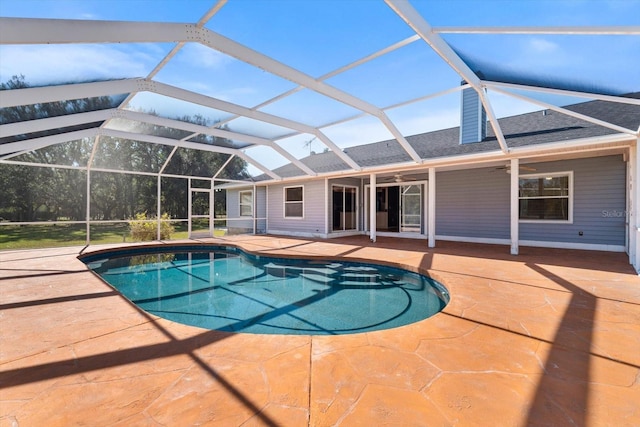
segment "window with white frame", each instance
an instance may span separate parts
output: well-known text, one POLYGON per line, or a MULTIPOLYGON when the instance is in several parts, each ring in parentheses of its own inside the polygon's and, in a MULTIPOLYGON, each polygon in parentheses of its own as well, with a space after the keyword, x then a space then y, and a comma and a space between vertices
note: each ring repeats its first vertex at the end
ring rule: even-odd
POLYGON ((253 191, 251 190, 239 191, 239 208, 240 216, 244 217, 249 216, 249 217, 253 216, 253 191))
POLYGON ((284 187, 284 218, 302 218, 304 210, 303 190, 303 186, 296 186, 292 187, 284 187))
POLYGON ((530 175, 521 175, 519 178, 519 219, 524 222, 532 221, 539 222, 572 222, 573 188, 573 172, 563 172, 559 173, 530 175))

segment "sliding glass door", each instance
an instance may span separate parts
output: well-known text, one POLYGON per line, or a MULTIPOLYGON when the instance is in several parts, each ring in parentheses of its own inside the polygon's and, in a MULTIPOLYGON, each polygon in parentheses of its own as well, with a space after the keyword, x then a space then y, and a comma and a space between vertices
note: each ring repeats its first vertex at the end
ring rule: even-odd
POLYGON ((333 185, 332 188, 332 230, 336 231, 357 230, 357 188, 345 186, 333 185))
POLYGON ((401 218, 400 231, 405 232, 412 232, 421 233, 421 210, 422 204, 421 189, 421 185, 404 185, 400 187, 400 196, 401 218))

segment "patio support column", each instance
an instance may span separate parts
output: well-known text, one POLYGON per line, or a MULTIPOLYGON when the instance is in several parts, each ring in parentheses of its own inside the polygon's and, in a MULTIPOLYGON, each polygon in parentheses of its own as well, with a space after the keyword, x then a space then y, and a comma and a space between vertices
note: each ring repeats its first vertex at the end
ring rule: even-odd
POLYGON ((90 200, 91 192, 91 170, 89 166, 87 166, 86 173, 86 214, 85 218, 86 222, 86 245, 89 246, 90 244, 90 222, 91 214, 90 210, 91 206, 90 200))
POLYGON ((162 175, 158 174, 157 179, 157 240, 161 240, 161 176, 162 175))
POLYGON ((430 248, 434 248, 436 244, 435 238, 436 228, 435 230, 436 224, 436 169, 432 167, 428 169, 428 187, 427 198, 428 200, 427 213, 428 246, 430 248))
POLYGON ((331 208, 333 203, 333 199, 331 198, 333 194, 329 187, 329 179, 325 178, 324 182, 324 186, 325 192, 324 198, 326 205, 324 219, 325 217, 324 230, 324 234, 326 238, 329 233, 329 217, 331 214, 331 208))
POLYGON ((370 203, 370 207, 369 211, 370 217, 369 225, 370 231, 370 240, 375 243, 376 239, 376 230, 377 226, 376 221, 376 177, 375 172, 370 175, 370 198, 369 196, 370 203))
POLYGON ((519 249, 519 160, 515 158, 510 161, 510 208, 510 219, 511 241, 511 248, 510 253, 513 255, 518 255, 519 249))
POLYGON ((629 203, 627 215, 629 227, 629 260, 637 272, 640 272, 640 180, 640 159, 638 155, 638 144, 640 144, 640 137, 634 146, 630 147, 629 152, 629 174, 628 178, 629 198, 629 203))

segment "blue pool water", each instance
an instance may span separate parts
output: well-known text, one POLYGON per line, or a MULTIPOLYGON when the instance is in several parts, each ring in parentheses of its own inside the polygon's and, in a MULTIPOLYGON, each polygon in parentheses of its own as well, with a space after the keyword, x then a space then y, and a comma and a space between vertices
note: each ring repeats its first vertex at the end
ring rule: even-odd
POLYGON ((106 281, 143 310, 166 319, 185 324, 210 329, 250 333, 323 335, 356 333, 397 327, 424 319, 442 310, 449 300, 448 293, 442 285, 427 277, 400 269, 367 264, 336 261, 297 260, 254 256, 235 248, 198 246, 189 248, 177 247, 162 250, 147 248, 86 256, 81 259, 106 281))

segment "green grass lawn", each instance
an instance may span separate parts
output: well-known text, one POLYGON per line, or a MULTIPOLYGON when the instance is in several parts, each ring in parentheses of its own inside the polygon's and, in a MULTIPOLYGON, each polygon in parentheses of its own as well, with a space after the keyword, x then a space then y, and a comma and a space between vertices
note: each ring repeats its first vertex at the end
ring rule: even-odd
MULTIPOLYGON (((82 245, 86 245, 86 226, 82 224, 44 224, 40 225, 0 225, 0 249, 26 249, 82 245)), ((117 223, 113 224, 96 224, 90 226, 91 245, 128 242, 132 241, 129 232, 129 225, 125 223, 117 223)), ((187 226, 185 222, 174 224, 176 231, 171 235, 171 239, 184 239, 188 237, 187 226)), ((214 235, 219 235, 218 229, 214 235)))

